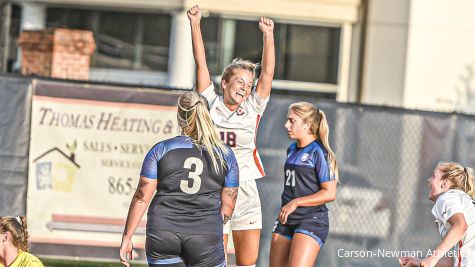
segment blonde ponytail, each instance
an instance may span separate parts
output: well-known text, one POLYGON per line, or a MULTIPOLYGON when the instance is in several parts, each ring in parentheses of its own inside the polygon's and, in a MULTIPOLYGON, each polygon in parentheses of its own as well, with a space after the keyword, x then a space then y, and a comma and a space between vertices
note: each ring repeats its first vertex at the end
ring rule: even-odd
POLYGON ((317 113, 320 118, 319 124, 316 133, 317 136, 321 141, 328 153, 328 160, 330 163, 330 171, 331 175, 334 175, 336 181, 339 181, 339 174, 335 154, 331 148, 329 142, 329 128, 325 113, 321 110, 318 109, 317 113))
POLYGON ((215 171, 218 172, 226 167, 226 164, 224 160, 224 155, 229 155, 229 150, 219 138, 216 131, 208 110, 208 104, 205 98, 196 92, 186 92, 178 99, 178 111, 177 116, 178 122, 183 134, 190 137, 196 145, 207 150, 212 160, 215 171))

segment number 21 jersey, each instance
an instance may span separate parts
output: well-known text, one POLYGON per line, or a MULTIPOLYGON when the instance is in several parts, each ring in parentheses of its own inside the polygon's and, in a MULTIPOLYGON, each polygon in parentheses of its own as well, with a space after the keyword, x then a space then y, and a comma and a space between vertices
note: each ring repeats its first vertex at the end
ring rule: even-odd
MULTIPOLYGON (((317 192, 321 189, 321 184, 335 179, 330 174, 327 151, 319 140, 315 140, 305 147, 299 148, 296 143, 291 144, 287 151, 287 159, 284 168, 284 190, 282 194, 282 207, 295 198, 311 195, 317 192)), ((288 224, 296 224, 302 222, 314 222, 318 217, 318 213, 322 212, 326 212, 329 210, 324 203, 323 205, 307 207, 298 207, 288 218, 288 224)))

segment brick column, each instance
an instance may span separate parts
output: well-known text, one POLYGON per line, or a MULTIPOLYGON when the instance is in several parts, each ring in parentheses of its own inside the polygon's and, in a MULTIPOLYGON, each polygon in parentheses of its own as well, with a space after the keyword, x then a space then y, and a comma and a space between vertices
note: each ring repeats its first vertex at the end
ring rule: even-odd
POLYGON ((92 32, 88 31, 64 29, 56 28, 58 29, 49 29, 37 31, 24 31, 21 33, 18 41, 23 53, 21 73, 25 75, 33 75, 46 76, 65 79, 75 79, 86 80, 89 78, 90 58, 95 48, 95 44, 92 32))

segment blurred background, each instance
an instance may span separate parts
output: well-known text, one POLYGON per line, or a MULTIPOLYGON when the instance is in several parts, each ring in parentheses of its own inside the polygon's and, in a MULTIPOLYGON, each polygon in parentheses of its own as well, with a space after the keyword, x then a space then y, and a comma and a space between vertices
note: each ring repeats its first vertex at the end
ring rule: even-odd
MULTIPOLYGON (((341 177, 337 200, 330 204, 330 236, 319 256, 316 266, 398 266, 396 257, 384 256, 343 257, 344 251, 394 251, 426 251, 434 247, 440 239, 430 212, 432 204, 427 197, 426 181, 438 161, 456 161, 475 168, 475 115, 475 2, 468 0, 247 0, 234 1, 200 0, 193 1, 153 0, 126 1, 122 0, 28 0, 4 1, 0 3, 0 103, 2 110, 0 133, 0 215, 32 214, 32 252, 44 257, 108 261, 116 259, 120 230, 107 238, 118 241, 100 245, 61 239, 61 246, 43 237, 35 239, 35 220, 38 209, 30 210, 38 194, 32 181, 33 162, 43 151, 31 153, 41 143, 54 148, 55 142, 44 138, 51 129, 44 129, 35 124, 35 96, 168 106, 175 106, 175 95, 194 86, 194 67, 189 24, 185 11, 197 3, 203 11, 202 28, 209 68, 214 80, 219 83, 222 70, 234 58, 244 58, 259 63, 262 51, 262 37, 257 21, 261 15, 275 20, 276 67, 271 100, 260 126, 257 142, 267 175, 258 181, 263 207, 264 222, 258 266, 267 266, 271 232, 280 204, 286 147, 290 144, 283 126, 288 105, 293 102, 306 100, 315 104, 327 113, 331 129, 331 142, 339 162, 341 177)), ((80 222, 97 227, 50 227, 49 231, 93 231, 102 240, 97 226, 120 225, 119 221, 113 221, 91 204, 80 222)), ((127 204, 112 205, 109 212, 125 220, 127 204)), ((91 167, 80 163, 83 146, 79 145, 76 160, 83 170, 91 167)), ((147 136, 156 141, 164 136, 152 132, 147 136)), ((130 196, 123 194, 123 203, 130 202, 130 196)), ((146 154, 136 153, 137 162, 146 154)), ((138 174, 138 170, 131 167, 129 172, 138 174)), ((79 223, 76 216, 68 223, 79 223)), ((76 134, 80 144, 82 132, 76 134)), ((110 111, 121 115, 121 109, 110 111)), ((153 146, 153 140, 144 143, 153 146)))

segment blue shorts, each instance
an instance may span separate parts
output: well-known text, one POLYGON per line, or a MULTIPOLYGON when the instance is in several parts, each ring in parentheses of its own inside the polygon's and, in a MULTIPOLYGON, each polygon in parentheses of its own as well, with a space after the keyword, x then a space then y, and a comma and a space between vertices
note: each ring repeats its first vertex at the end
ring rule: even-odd
POLYGON ((298 224, 284 224, 276 220, 275 225, 273 232, 287 238, 287 239, 292 240, 294 234, 298 233, 307 235, 313 238, 319 245, 321 247, 323 246, 329 233, 329 226, 327 222, 302 222, 298 224))

